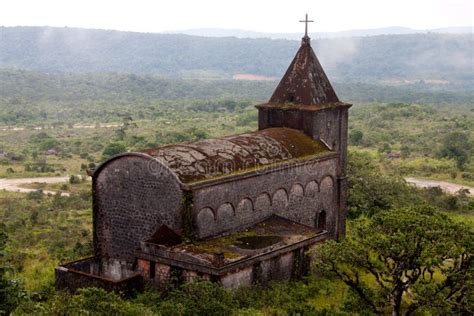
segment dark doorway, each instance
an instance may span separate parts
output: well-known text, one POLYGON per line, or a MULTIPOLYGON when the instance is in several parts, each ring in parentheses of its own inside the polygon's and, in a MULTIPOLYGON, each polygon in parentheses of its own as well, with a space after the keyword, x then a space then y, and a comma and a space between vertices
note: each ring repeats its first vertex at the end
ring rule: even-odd
POLYGON ((321 230, 325 230, 326 228, 326 213, 324 209, 317 214, 316 219, 315 227, 321 230))

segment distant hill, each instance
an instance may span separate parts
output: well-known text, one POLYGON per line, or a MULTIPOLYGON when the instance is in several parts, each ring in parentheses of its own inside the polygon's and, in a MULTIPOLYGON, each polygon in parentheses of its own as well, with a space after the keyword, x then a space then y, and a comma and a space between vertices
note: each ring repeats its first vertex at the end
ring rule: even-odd
MULTIPOLYGON (((452 27, 433 29, 424 29, 426 30, 394 26, 395 27, 390 27, 370 29, 351 30, 335 32, 313 32, 309 35, 314 38, 329 38, 352 37, 368 36, 389 35, 416 34, 430 33, 463 34, 472 34, 474 31, 473 27, 469 26, 463 27, 452 27)), ((201 28, 197 29, 192 29, 172 31, 164 32, 171 34, 183 34, 196 36, 213 37, 226 37, 249 38, 263 38, 280 39, 299 40, 301 37, 301 33, 276 33, 260 32, 237 29, 202 28, 201 28)))
MULTIPOLYGON (((0 27, 0 68, 14 68, 54 73, 59 72, 74 72, 78 73, 99 72, 109 72, 160 75, 166 77, 183 78, 229 79, 238 74, 249 74, 280 78, 286 69, 299 46, 299 41, 263 39, 240 39, 231 37, 217 38, 192 36, 179 34, 158 34, 67 28, 35 27, 0 27)), ((314 40, 313 45, 328 75, 332 80, 343 81, 382 82, 428 81, 440 83, 474 81, 473 56, 474 39, 471 34, 428 34, 386 35, 363 37, 314 40)))
MULTIPOLYGON (((83 108, 87 104, 94 104, 93 108, 97 107, 94 102, 100 101, 117 105, 143 103, 153 105, 156 100, 179 100, 181 104, 192 103, 196 100, 212 100, 219 99, 242 100, 250 100, 254 102, 263 102, 269 99, 277 84, 277 81, 196 80, 167 79, 146 75, 124 74, 47 74, 38 72, 19 70, 0 70, 0 109, 5 108, 15 112, 20 105, 30 108, 35 104, 48 105, 58 103, 62 106, 83 108)), ((470 104, 474 96, 474 90, 471 85, 436 85, 425 83, 389 85, 380 85, 364 83, 348 83, 332 82, 338 95, 342 100, 350 102, 407 102, 465 104, 470 104)))

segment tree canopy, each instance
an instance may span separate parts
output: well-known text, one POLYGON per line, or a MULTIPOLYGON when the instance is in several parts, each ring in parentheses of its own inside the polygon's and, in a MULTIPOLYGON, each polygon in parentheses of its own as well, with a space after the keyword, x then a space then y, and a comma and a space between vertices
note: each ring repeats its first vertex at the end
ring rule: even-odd
POLYGON ((409 315, 422 309, 429 311, 448 314, 452 313, 469 314, 474 313, 474 232, 472 228, 452 221, 445 215, 427 206, 420 206, 410 208, 392 209, 378 213, 371 218, 362 217, 352 222, 348 237, 340 242, 329 240, 313 251, 313 266, 326 275, 337 277, 350 287, 358 301, 359 310, 365 310, 376 314, 409 315))

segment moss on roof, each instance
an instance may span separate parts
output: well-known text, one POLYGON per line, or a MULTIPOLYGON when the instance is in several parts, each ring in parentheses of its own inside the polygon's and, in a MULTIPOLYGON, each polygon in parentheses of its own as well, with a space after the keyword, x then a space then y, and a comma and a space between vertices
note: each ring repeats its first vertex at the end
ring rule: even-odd
POLYGON ((319 155, 331 151, 324 143, 314 140, 298 130, 286 128, 270 128, 255 132, 226 137, 218 139, 211 139, 188 143, 172 145, 146 150, 144 152, 158 159, 173 171, 183 183, 193 183, 243 173, 293 160, 303 159, 319 155))

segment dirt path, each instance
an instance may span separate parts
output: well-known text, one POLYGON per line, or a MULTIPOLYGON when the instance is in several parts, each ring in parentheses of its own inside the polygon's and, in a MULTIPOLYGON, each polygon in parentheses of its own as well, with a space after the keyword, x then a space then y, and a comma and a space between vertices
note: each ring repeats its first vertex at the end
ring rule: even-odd
MULTIPOLYGON (((70 177, 46 177, 26 178, 10 179, 0 178, 0 190, 4 190, 12 192, 22 192, 26 193, 30 192, 37 191, 37 189, 25 188, 21 185, 36 183, 64 183, 68 181, 70 177)), ((56 194, 56 192, 45 190, 43 190, 43 193, 48 194, 56 194)), ((69 193, 64 192, 60 194, 64 196, 69 196, 69 193)))
MULTIPOLYGON (((40 183, 66 183, 69 179, 69 177, 65 176, 63 177, 46 177, 26 178, 10 179, 0 178, 0 190, 4 190, 12 192, 22 192, 26 193, 30 192, 37 191, 36 189, 21 187, 27 184, 40 183)), ((430 180, 416 178, 410 177, 406 177, 405 180, 409 183, 413 184, 418 187, 440 187, 444 191, 448 193, 454 194, 461 189, 468 189, 470 194, 474 196, 474 188, 472 187, 442 181, 430 180)), ((56 194, 56 192, 44 190, 44 194, 56 194)), ((62 192, 62 195, 69 196, 69 193, 62 192)))
POLYGON ((418 187, 428 188, 429 187, 439 187, 444 191, 448 193, 453 194, 460 190, 461 189, 467 189, 471 195, 474 195, 474 188, 464 185, 456 184, 448 182, 432 180, 421 179, 417 178, 407 177, 404 179, 409 183, 413 184, 418 187))

